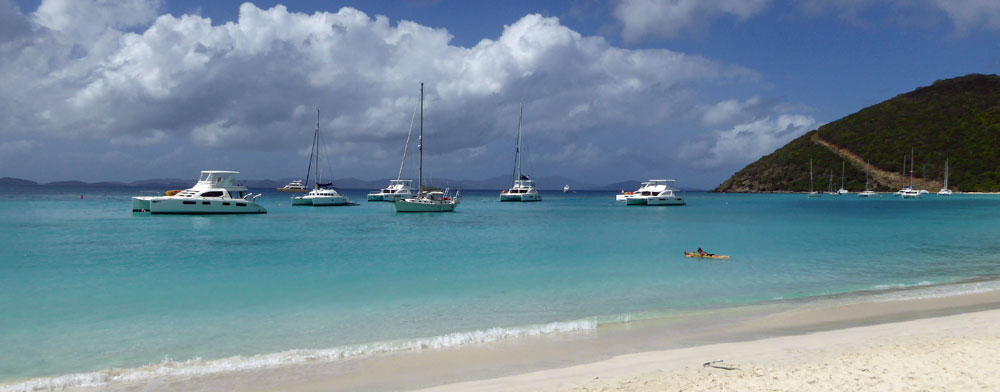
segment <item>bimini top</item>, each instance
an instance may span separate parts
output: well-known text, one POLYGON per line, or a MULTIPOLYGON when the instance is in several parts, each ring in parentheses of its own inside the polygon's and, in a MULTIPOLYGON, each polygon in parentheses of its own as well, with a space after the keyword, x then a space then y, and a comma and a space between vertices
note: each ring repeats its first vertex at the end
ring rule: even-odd
POLYGON ((240 173, 235 171, 201 171, 198 183, 201 184, 219 186, 230 186, 234 185, 234 176, 240 173))

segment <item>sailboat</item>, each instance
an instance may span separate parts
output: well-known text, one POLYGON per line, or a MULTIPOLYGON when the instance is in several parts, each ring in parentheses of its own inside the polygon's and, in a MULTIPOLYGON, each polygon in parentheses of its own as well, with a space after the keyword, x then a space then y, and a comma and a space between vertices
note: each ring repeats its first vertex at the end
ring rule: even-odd
POLYGON ((515 165, 513 186, 509 189, 501 192, 500 197, 500 202, 517 201, 526 202, 541 201, 542 199, 535 186, 534 180, 523 174, 521 170, 522 123, 523 117, 523 103, 520 110, 518 126, 518 136, 515 151, 515 165))
POLYGON ((870 190, 869 184, 870 174, 870 162, 866 162, 866 174, 865 191, 859 193, 857 197, 872 197, 876 195, 875 191, 870 190))
POLYGON ((420 83, 420 133, 418 139, 419 162, 418 175, 418 192, 416 196, 395 201, 394 204, 397 212, 452 212, 459 203, 459 197, 458 193, 453 197, 449 197, 447 190, 443 191, 435 187, 424 187, 422 183, 422 177, 423 163, 422 159, 423 139, 423 83, 420 83))
POLYGON ((830 176, 829 175, 828 190, 827 194, 837 196, 841 195, 839 193, 834 191, 833 188, 833 179, 832 168, 829 172, 830 176))
POLYGON ((850 194, 849 193, 844 187, 845 175, 846 162, 842 160, 842 168, 841 185, 840 189, 837 190, 838 195, 850 194))
POLYGON ((315 172, 314 187, 307 195, 292 197, 291 202, 293 206, 301 206, 305 205, 318 206, 336 206, 353 205, 349 198, 338 193, 332 186, 332 182, 328 183, 321 183, 320 152, 319 109, 317 109, 317 118, 316 129, 314 135, 309 165, 307 170, 306 183, 311 175, 315 157, 315 172))
POLYGON ((403 199, 412 197, 412 180, 405 179, 401 179, 402 172, 405 164, 408 145, 411 138, 413 125, 413 120, 416 114, 416 106, 411 117, 411 122, 408 135, 404 147, 403 156, 398 174, 396 179, 390 181, 388 186, 377 191, 371 192, 367 195, 368 202, 377 201, 385 201, 392 202, 403 199))
POLYGON ((945 196, 952 195, 953 193, 948 187, 948 180, 949 170, 948 159, 946 159, 944 179, 943 185, 942 189, 937 192, 938 195, 945 196))
MULTIPOLYGON (((915 158, 913 149, 911 147, 911 152, 910 159, 911 157, 910 172, 910 184, 900 190, 899 195, 902 198, 920 198, 921 194, 913 185, 913 175, 915 163, 915 158)), ((904 162, 905 165, 905 159, 904 162)), ((905 175, 905 169, 904 172, 905 175)))
POLYGON ((817 197, 821 196, 821 193, 814 191, 813 186, 813 162, 811 158, 810 161, 810 191, 808 195, 808 197, 817 197))

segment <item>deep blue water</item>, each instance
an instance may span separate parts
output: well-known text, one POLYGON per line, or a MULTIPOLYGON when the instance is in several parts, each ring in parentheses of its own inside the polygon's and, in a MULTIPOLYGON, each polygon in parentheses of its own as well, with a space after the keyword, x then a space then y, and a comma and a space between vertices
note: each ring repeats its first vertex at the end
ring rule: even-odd
POLYGON ((265 215, 229 216, 152 216, 130 213, 130 197, 161 190, 69 188, 0 189, 0 383, 113 368, 131 368, 170 360, 213 359, 305 349, 356 348, 371 349, 373 341, 402 347, 421 338, 445 336, 442 345, 487 339, 469 332, 499 327, 507 331, 544 331, 548 328, 574 328, 573 320, 613 320, 628 316, 728 306, 922 284, 945 283, 1000 275, 1000 195, 928 196, 920 200, 900 200, 889 196, 868 200, 851 196, 810 199, 802 195, 750 195, 686 193, 687 207, 627 207, 615 201, 612 192, 544 193, 544 203, 496 203, 497 192, 465 192, 457 212, 444 214, 396 214, 391 204, 364 202, 364 191, 345 191, 361 205, 350 207, 290 207, 287 194, 266 191, 260 201, 270 211, 265 215), (684 258, 683 251, 699 248, 733 257, 728 262, 684 258))

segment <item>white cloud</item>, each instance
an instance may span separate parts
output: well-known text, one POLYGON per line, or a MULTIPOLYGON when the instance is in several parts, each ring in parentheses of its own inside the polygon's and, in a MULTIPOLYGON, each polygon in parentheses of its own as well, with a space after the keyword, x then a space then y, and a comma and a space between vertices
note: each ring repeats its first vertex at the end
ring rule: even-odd
POLYGON ((511 113, 522 101, 538 134, 569 134, 602 127, 650 127, 688 109, 690 93, 700 85, 733 80, 754 80, 754 71, 664 49, 632 50, 616 48, 600 37, 586 37, 560 24, 558 19, 529 14, 505 28, 498 40, 485 39, 470 49, 451 45, 449 32, 404 21, 393 25, 384 17, 371 17, 353 8, 310 14, 292 13, 281 5, 265 10, 245 2, 236 21, 214 26, 209 19, 193 15, 156 17, 147 28, 128 33, 123 29, 149 19, 158 1, 96 2, 93 10, 77 2, 47 0, 32 17, 38 28, 34 44, 5 52, 12 60, 0 64, 0 82, 24 87, 0 92, 0 119, 17 123, 19 129, 38 129, 61 136, 103 138, 124 144, 157 144, 188 138, 198 145, 219 148, 287 149, 308 143, 312 111, 301 109, 319 106, 324 112, 321 122, 334 141, 350 141, 361 146, 354 152, 396 148, 407 129, 417 97, 417 81, 426 81, 425 121, 429 134, 444 133, 450 137, 438 140, 437 153, 480 147, 491 137, 510 132, 511 113), (100 41, 78 50, 81 44, 63 32, 83 31, 100 41), (67 17, 78 12, 95 20, 67 17))
POLYGON ((928 0, 935 6, 947 14, 955 26, 956 30, 960 33, 979 28, 994 29, 1000 29, 1000 1, 994 0, 928 0))
POLYGON ((623 26, 623 35, 626 40, 633 41, 646 37, 676 38, 684 33, 703 29, 719 17, 730 16, 745 20, 766 8, 771 0, 624 0, 615 7, 614 14, 623 26))
POLYGON ((755 117, 764 109, 764 100, 758 96, 754 96, 742 102, 735 99, 724 100, 706 108, 702 116, 702 122, 706 125, 716 127, 722 125, 728 125, 736 122, 745 121, 755 117))
POLYGON ((738 124, 727 130, 714 132, 713 139, 709 141, 701 140, 687 143, 682 149, 682 157, 686 159, 693 159, 693 166, 707 168, 718 167, 727 164, 746 164, 763 156, 786 144, 795 138, 821 125, 811 116, 800 114, 777 114, 738 124))

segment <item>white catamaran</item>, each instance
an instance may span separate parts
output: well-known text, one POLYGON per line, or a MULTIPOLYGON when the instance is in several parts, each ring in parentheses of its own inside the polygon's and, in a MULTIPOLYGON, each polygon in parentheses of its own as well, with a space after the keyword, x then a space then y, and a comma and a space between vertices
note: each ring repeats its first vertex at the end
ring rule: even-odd
POLYGON ((306 182, 312 172, 313 160, 315 157, 315 172, 314 189, 304 196, 291 197, 291 202, 293 206, 300 206, 304 205, 317 206, 338 206, 353 205, 349 198, 338 193, 332 186, 332 182, 328 183, 321 183, 320 157, 319 109, 317 109, 317 122, 314 136, 306 182))
POLYGON ((405 179, 401 179, 403 169, 405 164, 408 145, 411 138, 413 125, 416 114, 417 108, 415 105, 411 120, 408 134, 404 148, 403 155, 397 178, 390 181, 388 186, 377 191, 371 192, 367 195, 368 202, 377 201, 382 201, 393 202, 412 197, 412 180, 405 179))
POLYGON ((813 161, 814 160, 810 159, 810 190, 808 196, 809 197, 817 197, 821 196, 821 193, 814 190, 814 186, 813 165, 813 161))
POLYGON ((938 195, 945 196, 951 195, 954 193, 950 190, 948 186, 949 164, 948 159, 946 159, 944 178, 943 187, 937 193, 938 195))
POLYGON ((521 172, 522 123, 523 117, 523 105, 521 105, 518 126, 518 136, 515 148, 515 168, 514 173, 515 175, 513 185, 510 189, 501 191, 500 198, 500 202, 517 201, 526 202, 543 201, 535 185, 534 181, 521 172))
POLYGON ((198 181, 193 187, 182 191, 170 191, 167 196, 132 197, 132 212, 156 214, 259 214, 266 213, 266 209, 257 203, 260 194, 247 193, 247 187, 235 181, 236 171, 202 171, 198 181))
POLYGON ((866 174, 865 191, 859 193, 857 197, 870 197, 878 195, 874 191, 870 190, 869 184, 870 172, 870 162, 866 162, 866 174))
POLYGON ((418 192, 416 196, 395 201, 394 204, 397 212, 447 212, 454 211, 455 207, 459 204, 459 196, 457 192, 454 197, 450 197, 447 190, 443 191, 435 187, 424 187, 422 183, 422 174, 423 164, 422 160, 423 138, 423 82, 420 85, 420 134, 418 138, 419 163, 418 174, 418 192))

